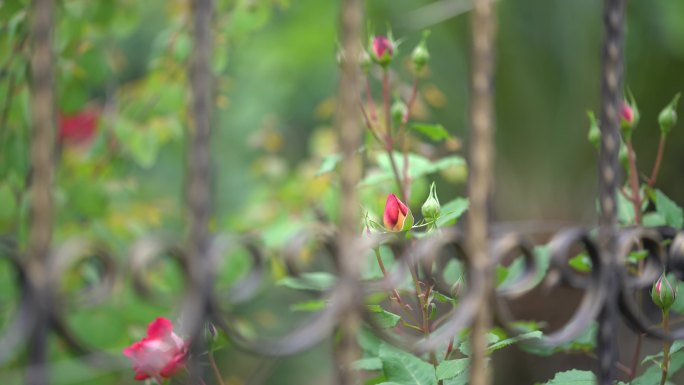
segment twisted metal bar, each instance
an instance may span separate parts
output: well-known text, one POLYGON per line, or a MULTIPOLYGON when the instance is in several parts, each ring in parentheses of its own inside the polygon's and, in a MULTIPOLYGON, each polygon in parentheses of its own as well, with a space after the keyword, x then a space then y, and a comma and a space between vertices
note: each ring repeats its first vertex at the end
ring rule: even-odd
POLYGON ((615 374, 615 363, 618 358, 617 342, 618 294, 619 278, 616 274, 617 267, 617 247, 616 230, 617 226, 616 201, 618 182, 618 151, 620 143, 619 130, 619 113, 622 100, 623 53, 625 0, 605 0, 603 20, 604 25, 603 66, 601 96, 601 143, 599 155, 599 187, 600 217, 600 235, 603 264, 609 272, 606 276, 607 297, 599 319, 598 346, 599 369, 598 382, 602 385, 612 384, 615 374))
POLYGON ((493 157, 492 152, 493 126, 492 92, 493 72, 493 47, 494 37, 493 8, 491 0, 475 0, 471 20, 472 47, 471 76, 471 95, 470 118, 471 133, 468 195, 470 200, 467 229, 468 237, 467 241, 468 251, 472 260, 472 268, 479 272, 484 290, 480 302, 479 311, 474 323, 471 335, 471 376, 470 380, 472 385, 488 385, 491 381, 486 364, 487 332, 491 324, 492 316, 488 305, 492 289, 491 261, 488 254, 487 240, 488 236, 488 204, 492 188, 493 157))
POLYGON ((351 306, 361 293, 356 282, 360 274, 361 261, 356 249, 359 220, 356 188, 362 172, 361 162, 356 152, 361 143, 362 133, 357 107, 357 93, 360 76, 357 59, 361 52, 360 45, 363 14, 361 0, 345 0, 341 2, 340 19, 340 41, 347 58, 342 60, 342 68, 338 94, 339 105, 336 117, 339 142, 342 155, 340 184, 341 188, 340 223, 338 250, 341 279, 342 301, 349 304, 352 311, 344 312, 340 321, 341 337, 335 353, 337 368, 337 384, 344 385, 356 383, 357 372, 351 366, 361 356, 355 339, 360 325, 360 315, 351 306))
POLYGON ((29 261, 28 270, 30 291, 29 296, 32 309, 33 326, 30 338, 28 360, 30 365, 36 367, 26 373, 26 381, 28 385, 39 385, 49 383, 46 366, 47 354, 48 316, 51 304, 47 268, 49 262, 50 244, 52 238, 53 214, 52 188, 54 168, 54 141, 55 125, 53 64, 54 58, 52 50, 53 18, 53 9, 54 5, 52 0, 33 0, 31 12, 31 28, 32 50, 30 61, 31 73, 31 94, 32 136, 30 153, 32 174, 30 179, 31 217, 28 240, 28 255, 29 261))
MULTIPOLYGON (((205 352, 205 340, 201 337, 206 315, 210 309, 210 302, 213 279, 209 257, 210 242, 208 228, 211 207, 210 182, 210 164, 211 160, 210 143, 211 128, 210 127, 212 102, 211 93, 211 73, 209 62, 211 55, 211 32, 213 5, 211 0, 192 0, 193 35, 193 53, 189 73, 190 85, 192 93, 192 126, 190 132, 190 147, 187 170, 187 201, 190 224, 189 230, 187 270, 190 278, 188 290, 183 310, 185 326, 192 342, 191 353, 194 358, 205 352)), ((198 383, 203 383, 203 371, 198 361, 194 360, 190 365, 191 377, 198 383)))

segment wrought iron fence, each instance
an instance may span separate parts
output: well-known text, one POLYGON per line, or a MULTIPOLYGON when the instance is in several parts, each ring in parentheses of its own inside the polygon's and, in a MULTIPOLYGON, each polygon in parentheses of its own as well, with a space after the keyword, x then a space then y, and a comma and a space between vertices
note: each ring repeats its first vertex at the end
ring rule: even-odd
MULTIPOLYGON (((186 333, 193 342, 192 351, 202 352, 205 341, 199 336, 208 320, 224 331, 236 345, 262 356, 286 356, 305 350, 327 338, 339 327, 341 335, 334 352, 339 384, 357 383, 357 372, 350 368, 359 355, 355 337, 362 323, 369 325, 378 337, 415 352, 427 352, 465 328, 471 327, 471 385, 483 385, 491 382, 486 363, 486 333, 494 321, 514 334, 518 333, 507 300, 529 292, 537 283, 533 244, 522 235, 510 234, 494 237, 489 232, 487 205, 492 186, 494 119, 492 108, 495 22, 491 0, 475 0, 472 15, 472 47, 470 125, 471 129, 469 195, 471 202, 465 233, 455 228, 411 244, 392 238, 358 237, 356 188, 362 167, 354 155, 362 134, 356 112, 356 85, 360 80, 356 63, 347 60, 342 64, 337 125, 342 152, 340 218, 338 225, 322 224, 294 239, 283 252, 291 275, 300 274, 292 257, 307 241, 317 240, 334 260, 338 282, 327 294, 329 306, 279 339, 256 339, 243 335, 218 303, 227 300, 235 305, 253 298, 264 275, 264 252, 249 237, 212 235, 207 226, 210 211, 210 106, 211 0, 193 0, 194 54, 189 71, 192 93, 193 126, 191 130, 187 171, 187 209, 190 217, 188 240, 149 236, 130 246, 131 269, 135 287, 141 296, 152 296, 145 272, 158 256, 171 255, 184 269, 186 288, 183 310, 186 333), (379 327, 362 300, 370 293, 391 291, 411 267, 438 265, 438 269, 422 268, 423 279, 435 281, 439 291, 450 292, 438 276, 449 257, 459 259, 466 264, 466 284, 458 305, 429 337, 398 336, 379 327), (252 271, 227 294, 215 291, 215 265, 227 249, 244 248, 252 258, 252 271), (360 281, 360 255, 380 241, 390 243, 399 257, 397 266, 384 281, 360 281), (499 290, 493 286, 493 267, 511 254, 524 256, 525 271, 515 283, 499 290)), ((551 265, 548 275, 551 283, 580 289, 584 293, 580 304, 566 325, 535 343, 554 346, 573 339, 593 321, 599 320, 598 346, 599 384, 613 384, 617 347, 617 330, 620 316, 638 331, 660 339, 684 339, 684 328, 667 333, 651 328, 631 296, 636 289, 649 287, 664 269, 681 275, 684 270, 684 236, 671 229, 616 228, 616 193, 618 177, 618 113, 621 100, 625 0, 605 0, 604 27, 600 157, 599 170, 601 219, 598 237, 590 228, 575 228, 556 233, 550 244, 551 265), (637 242, 650 251, 641 276, 630 276, 624 265, 628 254, 637 242), (590 275, 579 275, 567 265, 578 248, 585 250, 593 266, 590 275), (662 240, 671 240, 670 247, 664 248, 662 240)), ((102 365, 118 359, 92 348, 77 338, 66 323, 57 289, 66 269, 81 258, 96 258, 102 267, 99 285, 81 293, 81 301, 98 301, 107 297, 117 278, 117 267, 108 249, 84 239, 73 239, 57 246, 51 242, 53 209, 52 196, 54 112, 52 35, 53 19, 53 0, 34 0, 32 10, 31 102, 33 129, 31 144, 32 181, 31 185, 32 209, 28 251, 22 253, 11 240, 0 243, 0 253, 15 269, 21 299, 14 319, 0 340, 0 363, 9 361, 20 349, 27 348, 26 384, 41 385, 50 383, 47 348, 51 332, 61 338, 69 349, 88 358, 93 365, 102 365)), ((340 41, 345 52, 358 52, 363 18, 361 0, 341 1, 340 41)), ((203 377, 202 368, 192 359, 190 372, 198 382, 203 377)))

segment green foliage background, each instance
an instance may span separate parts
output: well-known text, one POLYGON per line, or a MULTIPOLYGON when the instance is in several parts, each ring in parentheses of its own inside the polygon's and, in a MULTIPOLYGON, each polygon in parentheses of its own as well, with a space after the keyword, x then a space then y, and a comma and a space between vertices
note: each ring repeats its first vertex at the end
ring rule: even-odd
MULTIPOLYGON (((77 235, 101 240, 113 249, 124 267, 128 248, 135 238, 150 232, 185 233, 183 193, 189 98, 185 69, 191 50, 188 2, 177 0, 57 0, 57 28, 55 33, 57 102, 59 111, 68 115, 95 103, 104 109, 97 137, 88 149, 60 148, 57 161, 55 243, 77 235)), ((215 210, 211 226, 215 231, 258 230, 268 248, 276 249, 297 229, 313 221, 313 207, 321 207, 334 219, 336 194, 333 174, 315 176, 325 156, 336 153, 332 126, 337 78, 336 51, 337 2, 309 0, 216 0, 214 71, 217 75, 212 144, 215 210)), ((499 0, 496 81, 497 146, 495 220, 531 220, 556 219, 589 223, 595 222, 596 153, 586 140, 588 126, 585 110, 598 109, 602 2, 595 0, 499 0)), ((371 32, 384 33, 390 24, 395 36, 405 38, 400 50, 404 56, 419 39, 422 28, 432 29, 430 75, 422 84, 423 120, 440 123, 467 148, 466 116, 468 97, 468 13, 458 12, 460 1, 416 1, 370 0, 365 2, 371 32)), ((675 93, 684 89, 684 2, 671 0, 629 1, 626 53, 626 82, 638 100, 643 119, 634 136, 642 172, 651 168, 658 140, 657 114, 675 93)), ((25 243, 28 206, 24 190, 28 168, 27 5, 27 0, 0 1, 0 234, 25 243)), ((108 304, 91 309, 75 306, 69 320, 83 338, 113 354, 139 336, 153 316, 174 314, 174 298, 181 296, 180 272, 170 264, 162 264, 150 274, 167 300, 151 304, 134 296, 127 276, 108 304)), ((219 355, 230 383, 241 383, 264 365, 269 368, 266 384, 318 384, 330 381, 331 364, 315 351, 279 361, 262 362, 227 348, 219 355)), ((126 367, 111 372, 97 372, 71 360, 59 343, 53 343, 55 384, 124 383, 132 377, 126 367)), ((673 201, 684 202, 684 189, 679 168, 684 161, 684 133, 676 127, 668 141, 659 186, 673 201)), ((272 325, 274 315, 290 311, 277 296, 292 300, 292 294, 275 294, 244 310, 256 324, 272 325)), ((17 299, 8 265, 0 265, 1 326, 8 323, 17 299)), ((435 173, 444 202, 464 194, 463 169, 450 169, 435 173)), ((228 258, 219 280, 227 287, 247 269, 247 261, 237 254, 228 258)), ((367 209, 380 214, 385 195, 393 188, 390 184, 361 190, 367 209)), ((66 292, 74 291, 96 279, 87 264, 63 285, 66 292)), ((0 374, 11 382, 21 379, 22 355, 0 374)), ((427 183, 418 183, 410 205, 416 210, 427 192, 427 183)), ((273 262, 274 279, 282 275, 282 267, 273 262)))

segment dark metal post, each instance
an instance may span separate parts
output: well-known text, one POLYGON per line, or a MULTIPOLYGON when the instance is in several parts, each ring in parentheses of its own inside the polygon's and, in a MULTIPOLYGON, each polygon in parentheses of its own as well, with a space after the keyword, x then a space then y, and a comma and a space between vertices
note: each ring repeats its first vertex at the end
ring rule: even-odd
POLYGON ((29 297, 33 308, 34 328, 31 334, 28 349, 28 366, 26 381, 28 385, 41 385, 49 383, 46 369, 49 317, 48 266, 53 224, 53 205, 51 188, 53 180, 54 138, 55 129, 54 125, 53 60, 52 44, 53 22, 53 9, 54 5, 52 0, 33 0, 31 12, 31 36, 32 48, 30 61, 31 67, 31 106, 32 124, 30 157, 32 174, 30 178, 31 220, 29 231, 28 257, 29 297))
MULTIPOLYGON (((201 331, 207 314, 212 282, 208 256, 209 242, 208 224, 211 207, 210 180, 210 133, 210 120, 212 106, 211 89, 211 74, 209 64, 211 52, 211 42, 212 0, 192 0, 193 18, 193 36, 194 50, 189 71, 190 84, 192 92, 192 124, 190 128, 190 149, 188 157, 187 178, 187 200, 190 223, 188 254, 188 267, 190 279, 184 316, 185 327, 192 335, 194 357, 198 357, 206 350, 201 331)), ((202 376, 201 366, 196 362, 192 362, 191 367, 192 377, 199 383, 202 376)))
MULTIPOLYGON (((347 303, 355 302, 358 289, 357 280, 360 270, 359 254, 353 249, 359 235, 358 227, 359 221, 356 188, 361 175, 361 162, 356 152, 361 144, 362 129, 359 123, 358 98, 359 69, 358 60, 360 52, 359 42, 361 41, 362 9, 360 0, 343 0, 341 7, 340 39, 344 56, 341 64, 342 68, 338 94, 339 100, 337 115, 337 128, 340 146, 343 156, 341 167, 341 190, 339 247, 338 251, 340 274, 343 284, 340 289, 345 291, 345 297, 347 303)), ((356 384, 355 372, 350 365, 360 357, 356 339, 360 324, 360 315, 353 310, 344 313, 340 322, 341 338, 336 351, 337 383, 341 385, 356 384)))
POLYGON ((472 352, 471 357, 471 385, 488 385, 491 381, 491 377, 486 365, 487 332, 492 323, 490 296, 493 289, 490 271, 491 259, 488 253, 488 203, 492 189, 493 155, 492 157, 493 125, 492 90, 493 86, 493 42, 494 38, 493 9, 491 0, 475 0, 471 21, 472 46, 470 123, 471 127, 470 160, 470 174, 468 192, 470 203, 467 228, 467 243, 472 268, 480 272, 484 280, 480 307, 472 328, 471 339, 472 352))
POLYGON ((600 325, 598 334, 599 384, 605 385, 612 384, 615 375, 614 368, 618 353, 617 343, 618 309, 618 278, 616 274, 616 241, 617 219, 616 209, 617 179, 619 167, 618 152, 620 143, 619 126, 619 114, 622 96, 624 22, 625 0, 604 0, 604 24, 603 67, 601 97, 601 145, 599 157, 599 181, 601 214, 600 219, 600 238, 603 262, 609 273, 606 285, 608 292, 604 307, 599 318, 600 325))

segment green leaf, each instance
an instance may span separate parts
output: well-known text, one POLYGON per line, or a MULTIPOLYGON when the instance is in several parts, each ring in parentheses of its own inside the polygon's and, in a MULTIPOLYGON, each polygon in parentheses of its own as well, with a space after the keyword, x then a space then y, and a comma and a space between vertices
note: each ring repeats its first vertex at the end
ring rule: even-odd
MULTIPOLYGON (((659 364, 655 364, 650 366, 643 374, 636 378, 631 383, 631 385, 646 385, 659 384, 662 372, 662 370, 659 364)), ((680 350, 671 355, 668 373, 668 378, 670 378, 684 366, 684 351, 680 350)), ((667 384, 672 384, 668 380, 667 384)))
POLYGON ((319 299, 317 300, 312 300, 294 304, 290 306, 290 311, 294 311, 315 312, 324 309, 328 303, 323 299, 319 299))
POLYGON ((436 124, 416 123, 411 126, 412 129, 423 134, 433 141, 440 141, 449 138, 449 134, 445 128, 440 124, 436 124))
POLYGON ((681 207, 680 207, 673 201, 669 198, 660 190, 656 190, 656 198, 655 203, 656 207, 656 211, 664 217, 667 225, 671 226, 680 230, 684 224, 684 215, 681 207))
POLYGON ((383 369, 383 365, 381 359, 378 357, 373 357, 369 358, 365 358, 355 361, 352 365, 353 368, 357 370, 361 370, 374 371, 383 369))
POLYGON ((582 252, 569 260, 568 264, 577 271, 583 273, 590 272, 592 267, 591 260, 586 252, 582 252))
POLYGON ((312 272, 310 273, 303 273, 298 278, 292 277, 287 277, 283 278, 276 283, 279 285, 294 289, 303 290, 325 291, 326 290, 333 286, 336 281, 336 277, 330 273, 324 272, 312 272))
POLYGON ((403 385, 437 385, 435 369, 432 365, 409 353, 391 346, 383 343, 380 347, 379 352, 379 356, 382 361, 383 366, 383 370, 388 381, 403 385))
POLYGON ((444 361, 439 364, 436 369, 436 375, 438 380, 443 380, 452 378, 460 375, 467 371, 469 364, 469 359, 464 358, 462 359, 450 360, 444 361))
POLYGON ((454 224, 463 214, 467 210, 469 206, 469 202, 468 198, 459 197, 446 203, 447 204, 442 205, 440 215, 436 222, 437 227, 442 227, 454 224))
POLYGON ((0 184, 0 228, 2 230, 5 225, 9 225, 14 219, 17 211, 17 207, 15 198, 8 184, 0 184))
POLYGON ((555 377, 548 382, 544 383, 544 385, 596 385, 596 378, 593 372, 589 371, 573 370, 568 371, 556 373, 555 377))
MULTIPOLYGON (((465 160, 461 157, 456 155, 445 157, 433 162, 426 158, 416 154, 408 153, 409 165, 409 176, 414 180, 426 175, 446 169, 453 166, 458 166, 465 165, 465 160)), ((377 172, 369 174, 360 182, 359 187, 366 187, 379 184, 391 182, 395 179, 389 155, 385 152, 377 154, 376 161, 380 170, 377 172)), ((403 153, 394 151, 392 153, 398 172, 402 175, 404 174, 403 167, 403 153)))
POLYGON ((339 154, 334 154, 325 157, 322 162, 321 165, 315 175, 315 176, 319 176, 333 171, 342 158, 339 154))
POLYGON ((642 218, 642 224, 647 227, 654 227, 663 226, 667 224, 665 217, 659 213, 655 212, 650 212, 645 214, 642 218))
POLYGON ((384 328, 390 328, 396 326, 399 321, 401 320, 401 316, 390 312, 386 310, 379 305, 367 305, 368 309, 374 314, 375 321, 377 322, 379 327, 384 328))
MULTIPOLYGON (((464 355, 469 356, 470 356, 471 352, 470 344, 470 340, 465 340, 460 344, 459 349, 464 355)), ((492 332, 488 332, 487 335, 488 344, 494 344, 501 340, 501 338, 496 334, 492 332)))
POLYGON ((618 216, 618 220, 621 224, 625 225, 634 224, 635 222, 634 211, 632 202, 626 197, 622 194, 620 192, 617 196, 618 216))
POLYGON ((526 333, 510 338, 499 341, 489 346, 488 349, 489 352, 493 352, 495 351, 511 345, 520 341, 534 339, 541 339, 543 335, 542 331, 537 330, 530 332, 526 333))

